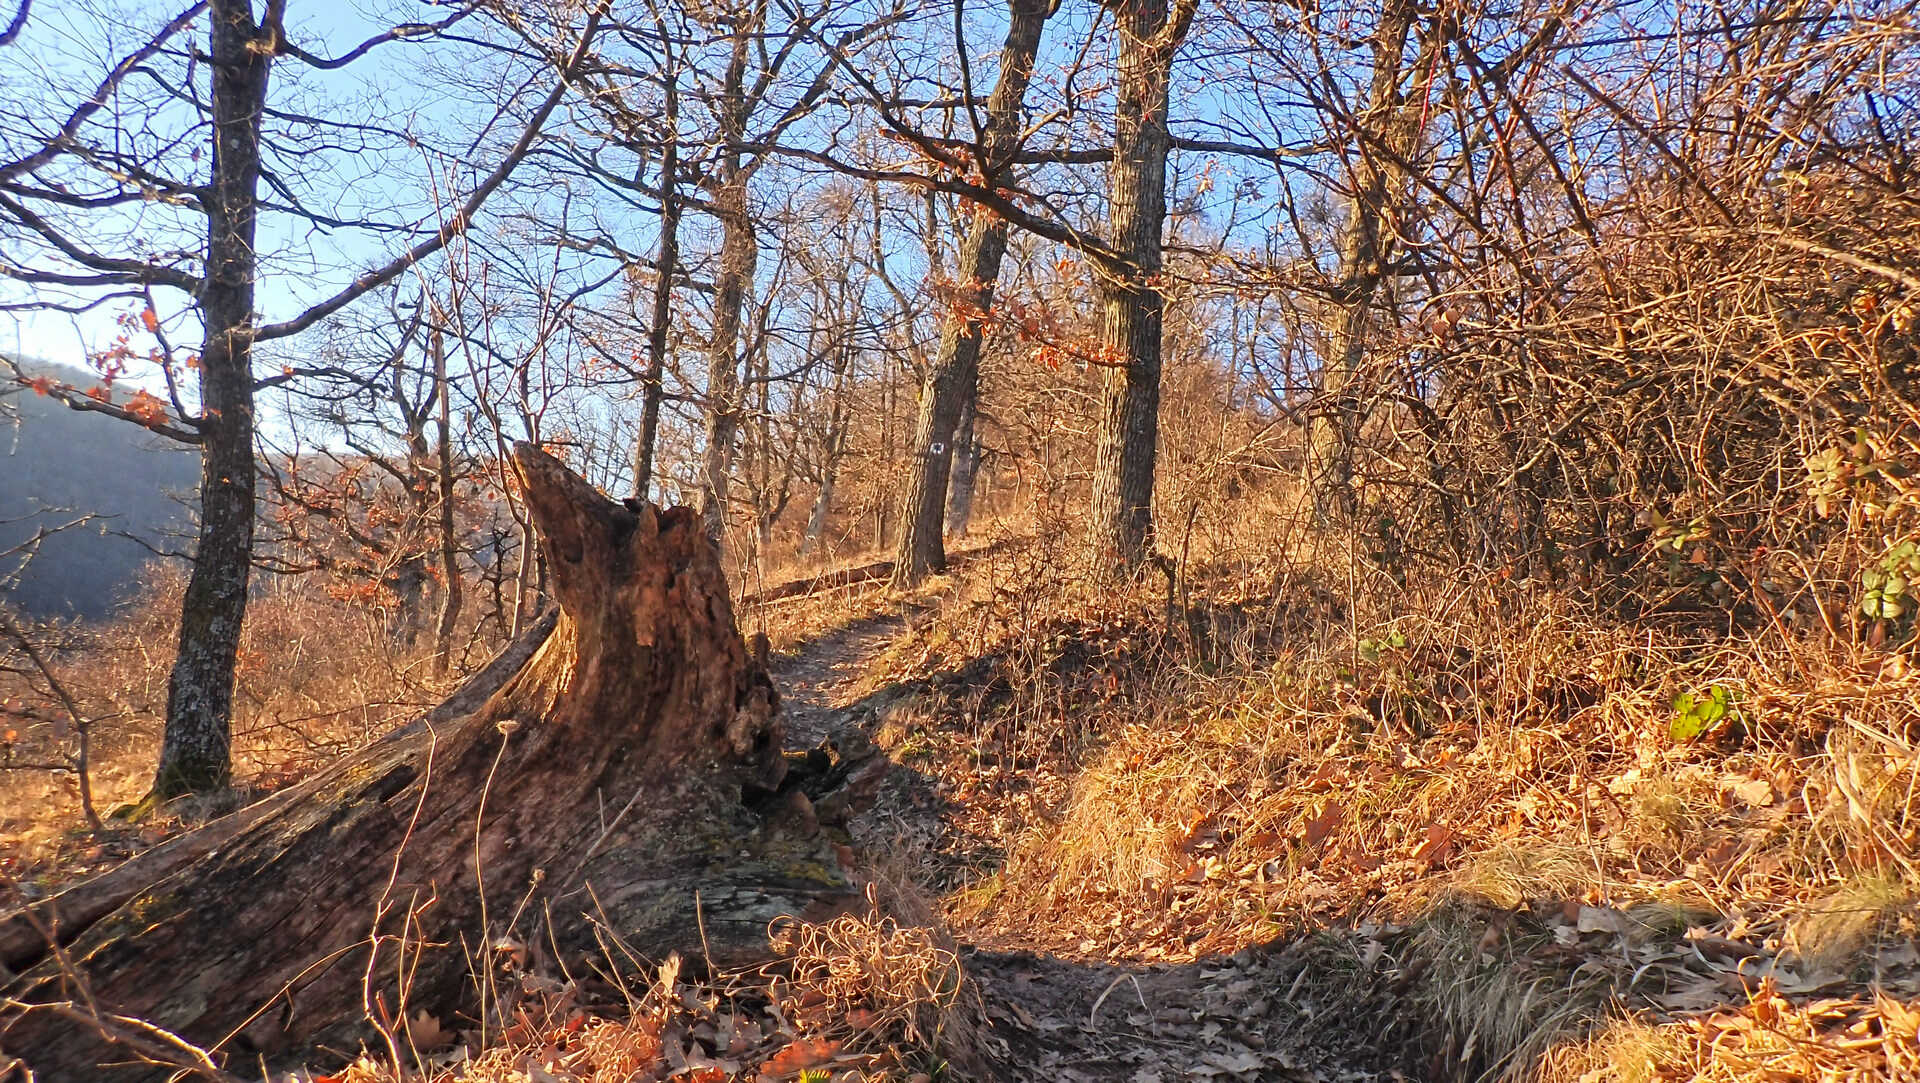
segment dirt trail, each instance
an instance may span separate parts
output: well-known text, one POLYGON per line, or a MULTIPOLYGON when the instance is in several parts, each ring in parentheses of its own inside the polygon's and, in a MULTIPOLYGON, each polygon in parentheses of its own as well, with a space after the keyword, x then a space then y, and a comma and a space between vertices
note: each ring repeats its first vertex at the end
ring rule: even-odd
MULTIPOLYGON (((1314 982, 1300 980, 1308 963, 1294 951, 1253 949, 1192 963, 1143 966, 1095 957, 1063 958, 997 937, 970 943, 970 930, 956 929, 965 965, 984 999, 1000 1078, 1013 1083, 1039 1079, 1068 1083, 1173 1083, 1180 1080, 1339 1083, 1407 1078, 1353 1066, 1375 1058, 1363 1055, 1384 1029, 1382 1022, 1344 1018, 1313 1000, 1314 982)), ((869 658, 885 648, 906 624, 901 617, 868 618, 803 646, 797 654, 774 659, 773 675, 789 711, 788 747, 807 747, 848 724, 874 725, 878 715, 854 700, 851 690, 869 658)), ((923 792, 882 797, 884 822, 856 823, 855 838, 873 849, 940 834, 945 801, 928 796, 926 779, 915 779, 900 786, 923 792)))
POLYGON ((777 656, 771 660, 772 675, 787 711, 787 746, 802 749, 817 744, 851 704, 850 688, 868 659, 889 644, 905 624, 903 617, 884 615, 862 619, 803 645, 797 654, 777 656))

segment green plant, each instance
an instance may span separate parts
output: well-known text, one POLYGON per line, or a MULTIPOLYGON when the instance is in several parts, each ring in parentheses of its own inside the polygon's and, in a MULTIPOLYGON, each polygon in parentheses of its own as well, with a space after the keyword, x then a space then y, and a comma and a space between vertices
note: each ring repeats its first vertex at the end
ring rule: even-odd
POLYGON ((1404 635, 1396 630, 1380 638, 1361 638, 1356 645, 1362 657, 1371 662, 1378 661, 1385 652, 1405 648, 1408 642, 1404 635))
POLYGON ((1653 529, 1651 541, 1656 549, 1667 554, 1670 560, 1676 560, 1685 550, 1688 544, 1707 540, 1711 535, 1710 525, 1704 515, 1694 517, 1684 523, 1670 520, 1656 508, 1648 508, 1648 518, 1653 529))
POLYGON ((1809 494, 1813 497, 1816 514, 1824 518, 1852 504, 1857 506, 1862 517, 1869 520, 1885 518, 1911 499, 1901 482, 1911 475, 1910 467, 1897 455, 1885 451, 1887 437, 1871 432, 1864 427, 1855 427, 1847 432, 1838 446, 1828 448, 1805 459, 1809 477, 1809 494))
POLYGON ((1681 693, 1674 698, 1673 705, 1675 716, 1669 727, 1670 736, 1677 742, 1691 741, 1728 719, 1739 720, 1739 711, 1733 703, 1731 693, 1725 686, 1713 684, 1703 694, 1681 693))
POLYGON ((1920 582, 1920 547, 1912 540, 1906 540, 1890 548, 1877 566, 1865 569, 1862 573, 1863 598, 1859 608, 1869 619, 1894 621, 1909 615, 1914 609, 1913 589, 1916 582, 1920 582))

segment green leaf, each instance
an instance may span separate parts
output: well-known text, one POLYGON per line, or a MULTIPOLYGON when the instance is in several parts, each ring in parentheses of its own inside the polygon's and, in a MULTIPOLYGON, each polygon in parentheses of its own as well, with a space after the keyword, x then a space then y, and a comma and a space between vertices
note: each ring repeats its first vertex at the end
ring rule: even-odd
POLYGON ((1695 714, 1688 712, 1677 716, 1670 725, 1670 737, 1677 742, 1686 742, 1697 738, 1704 730, 1707 724, 1695 714))

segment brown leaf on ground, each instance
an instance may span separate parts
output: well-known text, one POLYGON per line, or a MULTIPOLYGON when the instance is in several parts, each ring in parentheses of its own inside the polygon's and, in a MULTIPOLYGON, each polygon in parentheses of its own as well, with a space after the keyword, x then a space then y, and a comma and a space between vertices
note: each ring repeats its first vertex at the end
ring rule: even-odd
POLYGON ((1455 851, 1458 835, 1453 829, 1442 823, 1435 823, 1428 828, 1424 838, 1412 851, 1411 858, 1429 870, 1445 864, 1455 851))

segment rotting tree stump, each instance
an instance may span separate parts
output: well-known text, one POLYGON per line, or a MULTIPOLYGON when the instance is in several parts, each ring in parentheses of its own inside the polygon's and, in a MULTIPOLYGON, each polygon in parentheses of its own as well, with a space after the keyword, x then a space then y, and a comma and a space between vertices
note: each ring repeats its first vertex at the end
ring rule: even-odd
MULTIPOLYGON (((32 1066, 42 1082, 163 1078, 166 1071, 138 1061, 133 1052, 75 1017, 74 1003, 156 1026, 218 1053, 241 1076, 326 1049, 351 1055, 372 1037, 367 1017, 429 1010, 442 1019, 477 1008, 474 976, 501 940, 597 955, 596 937, 610 931, 635 953, 661 959, 674 950, 724 966, 768 957, 767 923, 777 916, 826 917, 856 902, 858 893, 786 769, 778 694, 739 636, 718 556, 693 510, 613 503, 542 451, 520 444, 513 458, 548 559, 559 609, 433 712, 295 788, 208 825, 0 923, 0 986, 13 1006, 0 1021, 0 1049, 32 1066)), ((870 775, 837 763, 833 777, 870 775)))

